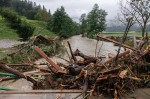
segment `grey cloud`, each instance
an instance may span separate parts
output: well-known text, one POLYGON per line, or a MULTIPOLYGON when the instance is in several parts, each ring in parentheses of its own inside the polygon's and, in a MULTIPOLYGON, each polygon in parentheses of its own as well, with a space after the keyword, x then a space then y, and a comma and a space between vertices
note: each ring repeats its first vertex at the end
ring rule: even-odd
POLYGON ((80 17, 82 13, 87 13, 92 10, 93 5, 96 3, 98 3, 100 8, 106 10, 107 13, 108 11, 108 14, 107 19, 111 19, 115 17, 117 14, 117 9, 119 8, 118 5, 118 1, 120 0, 31 0, 37 3, 38 4, 45 5, 46 8, 51 10, 52 13, 54 13, 58 7, 59 8, 60 6, 64 6, 66 11, 70 17, 71 17, 76 20, 77 20, 77 17, 79 20, 79 16, 80 17))

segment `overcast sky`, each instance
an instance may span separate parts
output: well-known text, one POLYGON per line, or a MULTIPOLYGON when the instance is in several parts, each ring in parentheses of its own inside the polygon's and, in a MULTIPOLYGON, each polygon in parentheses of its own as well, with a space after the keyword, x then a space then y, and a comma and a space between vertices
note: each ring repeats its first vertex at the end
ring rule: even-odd
POLYGON ((97 3, 101 9, 104 9, 107 13, 108 11, 107 21, 111 19, 112 19, 116 18, 114 17, 117 16, 117 11, 119 10, 119 6, 118 4, 119 0, 30 0, 36 2, 38 4, 44 5, 47 9, 50 9, 52 14, 56 11, 57 8, 60 8, 60 6, 64 6, 66 11, 70 17, 77 21, 78 21, 82 13, 87 13, 92 10, 94 4, 97 3))

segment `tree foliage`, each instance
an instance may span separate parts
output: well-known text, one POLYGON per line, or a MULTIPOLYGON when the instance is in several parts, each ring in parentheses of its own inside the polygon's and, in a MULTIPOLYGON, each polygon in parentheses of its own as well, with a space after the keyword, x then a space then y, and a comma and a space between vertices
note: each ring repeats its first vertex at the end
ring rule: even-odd
POLYGON ((98 34, 96 33, 101 32, 105 30, 106 28, 106 23, 105 25, 106 21, 106 18, 105 20, 107 13, 106 14, 105 10, 99 9, 99 8, 98 4, 95 4, 91 12, 90 11, 87 17, 87 23, 88 21, 87 30, 88 34, 92 33, 93 34, 98 34))
POLYGON ((11 4, 11 0, 0 0, 0 7, 9 7, 11 4))
POLYGON ((35 15, 35 19, 38 20, 44 21, 48 21, 50 17, 49 13, 44 9, 39 9, 37 14, 35 15))
POLYGON ((36 3, 29 0, 0 0, 0 7, 8 7, 12 9, 20 15, 23 16, 27 17, 29 19, 34 20, 35 16, 36 14, 37 16, 37 12, 39 15, 39 10, 43 10, 47 11, 46 10, 46 9, 43 5, 43 9, 41 7, 41 5, 37 5, 36 3))
POLYGON ((87 24, 86 15, 85 13, 81 15, 80 20, 81 25, 80 28, 80 32, 81 34, 86 33, 87 24))
POLYGON ((105 30, 106 28, 106 23, 105 25, 106 21, 107 12, 106 14, 105 10, 101 9, 100 10, 98 4, 95 4, 92 10, 92 11, 89 12, 86 18, 85 14, 82 14, 80 19, 81 25, 81 30, 80 28, 81 32, 81 33, 86 32, 88 32, 86 33, 90 36, 92 36, 96 34, 105 30))
POLYGON ((74 22, 73 21, 68 15, 65 11, 64 7, 62 5, 61 8, 58 8, 48 22, 48 29, 49 29, 53 32, 58 34, 62 37, 66 38, 71 36, 75 34, 76 34, 75 29, 75 28, 79 26, 74 22))
POLYGON ((36 3, 28 0, 29 1, 25 0, 12 0, 11 4, 12 2, 12 4, 11 8, 15 10, 18 14, 26 17, 29 19, 32 19, 33 20, 35 15, 37 14, 39 9, 41 9, 41 5, 38 5, 37 7, 36 3))

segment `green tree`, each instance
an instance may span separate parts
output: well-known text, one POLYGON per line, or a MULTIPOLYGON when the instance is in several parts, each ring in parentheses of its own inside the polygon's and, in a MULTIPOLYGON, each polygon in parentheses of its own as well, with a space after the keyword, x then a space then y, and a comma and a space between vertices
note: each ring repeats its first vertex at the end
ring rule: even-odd
POLYGON ((66 38, 71 36, 75 34, 74 29, 75 31, 74 27, 75 29, 75 25, 73 21, 68 15, 65 11, 64 7, 62 5, 61 8, 58 8, 53 15, 52 18, 50 18, 48 22, 48 27, 47 25, 48 29, 49 29, 53 32, 58 34, 62 37, 66 38))
POLYGON ((106 10, 100 9, 99 8, 98 4, 95 4, 91 12, 88 13, 87 20, 88 24, 87 25, 87 31, 88 35, 94 35, 98 33, 99 32, 101 32, 105 30, 106 29, 106 25, 105 22, 106 24, 106 19, 105 19, 107 15, 108 14, 104 11, 106 10))
POLYGON ((41 8, 39 11, 38 9, 38 13, 35 15, 35 19, 38 20, 44 21, 48 21, 50 17, 49 13, 44 9, 42 10, 41 8))
POLYGON ((80 28, 80 33, 82 34, 86 32, 87 25, 86 14, 85 13, 81 15, 80 20, 81 25, 80 28))
POLYGON ((11 5, 11 0, 0 0, 0 7, 10 7, 11 5))

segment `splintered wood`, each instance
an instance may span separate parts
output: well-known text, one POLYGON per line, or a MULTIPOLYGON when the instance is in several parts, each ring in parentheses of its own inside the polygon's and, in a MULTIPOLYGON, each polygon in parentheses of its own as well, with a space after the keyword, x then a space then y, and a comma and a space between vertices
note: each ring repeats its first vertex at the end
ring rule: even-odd
POLYGON ((49 65, 52 65, 57 71, 57 72, 61 73, 65 73, 62 69, 49 58, 42 50, 41 52, 41 49, 36 46, 35 45, 35 49, 34 47, 35 51, 36 51, 44 58, 51 64, 49 65))

